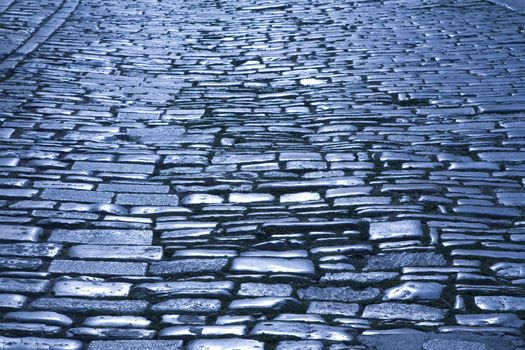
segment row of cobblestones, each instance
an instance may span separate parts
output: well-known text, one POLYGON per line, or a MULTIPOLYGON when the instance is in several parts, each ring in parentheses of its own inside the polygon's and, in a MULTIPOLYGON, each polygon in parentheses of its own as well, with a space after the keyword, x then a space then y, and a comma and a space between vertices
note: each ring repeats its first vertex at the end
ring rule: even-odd
POLYGON ((360 1, 297 0, 284 2, 236 1, 99 0, 61 1, 16 0, 0 14, 1 59, 18 56, 16 65, 0 79, 0 313, 0 349, 129 350, 139 349, 246 350, 524 349, 525 210, 525 16, 485 1, 455 0, 360 1), (21 56, 17 49, 39 32, 37 44, 21 56))

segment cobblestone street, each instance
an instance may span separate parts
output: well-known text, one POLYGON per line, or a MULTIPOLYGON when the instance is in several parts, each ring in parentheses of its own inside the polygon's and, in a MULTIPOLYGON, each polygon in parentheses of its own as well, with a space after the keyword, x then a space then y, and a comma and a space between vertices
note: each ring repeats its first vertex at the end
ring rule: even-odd
POLYGON ((482 0, 0 0, 0 349, 109 350, 525 350, 525 14, 482 0))

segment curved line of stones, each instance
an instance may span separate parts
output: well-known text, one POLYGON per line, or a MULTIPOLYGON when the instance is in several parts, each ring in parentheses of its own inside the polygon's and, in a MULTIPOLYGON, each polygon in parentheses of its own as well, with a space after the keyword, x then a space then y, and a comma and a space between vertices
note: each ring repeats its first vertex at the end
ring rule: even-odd
POLYGON ((81 0, 63 0, 58 9, 44 21, 40 28, 36 30, 33 34, 14 50, 9 55, 9 56, 0 63, 0 82, 6 79, 9 72, 18 66, 26 57, 29 54, 38 48, 43 43, 57 30, 61 27, 78 6, 81 0))

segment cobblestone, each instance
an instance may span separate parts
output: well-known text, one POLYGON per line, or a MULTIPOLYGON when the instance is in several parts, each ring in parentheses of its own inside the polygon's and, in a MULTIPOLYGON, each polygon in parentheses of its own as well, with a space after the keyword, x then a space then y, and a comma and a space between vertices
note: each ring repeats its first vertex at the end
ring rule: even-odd
POLYGON ((0 261, 0 349, 135 349, 358 350, 524 349, 525 275, 525 58, 523 5, 513 0, 322 1, 197 1, 0 0, 0 261))

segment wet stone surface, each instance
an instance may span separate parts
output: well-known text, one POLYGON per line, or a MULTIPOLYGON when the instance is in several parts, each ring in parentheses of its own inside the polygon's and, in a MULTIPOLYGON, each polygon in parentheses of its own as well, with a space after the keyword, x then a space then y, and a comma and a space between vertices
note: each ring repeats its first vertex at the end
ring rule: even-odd
POLYGON ((306 0, 289 1, 9 0, 0 2, 0 336, 0 349, 115 350, 153 349, 227 350, 472 350, 524 350, 525 284, 525 16, 495 2, 516 3, 502 0, 340 1, 306 0))

